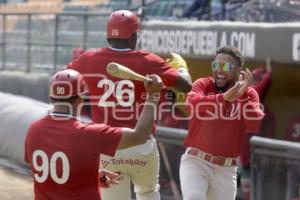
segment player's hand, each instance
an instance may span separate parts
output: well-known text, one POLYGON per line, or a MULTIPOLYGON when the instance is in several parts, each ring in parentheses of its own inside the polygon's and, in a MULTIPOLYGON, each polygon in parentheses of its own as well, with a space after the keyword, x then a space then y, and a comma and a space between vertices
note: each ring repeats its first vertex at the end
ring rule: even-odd
POLYGON ((237 100, 240 96, 240 91, 239 93, 241 86, 242 88, 242 84, 238 81, 239 82, 236 82, 234 86, 226 91, 223 96, 224 100, 229 102, 233 102, 237 100))
POLYGON ((266 72, 271 73, 272 73, 272 68, 271 61, 270 57, 267 57, 266 62, 266 72))
POLYGON ((247 70, 239 72, 241 73, 241 74, 239 82, 241 85, 240 89, 239 90, 239 94, 240 96, 244 94, 244 93, 252 83, 253 81, 253 79, 251 71, 247 68, 245 69, 247 70))
POLYGON ((100 183, 100 187, 103 188, 109 188, 119 183, 120 175, 117 173, 116 173, 106 170, 103 169, 99 171, 100 183))
POLYGON ((166 62, 171 66, 176 69, 183 68, 189 69, 187 68, 187 64, 186 62, 182 57, 182 56, 176 53, 171 53, 171 57, 166 59, 166 62))
POLYGON ((146 92, 149 94, 160 93, 160 92, 163 87, 163 83, 161 79, 158 75, 148 75, 150 76, 146 76, 148 77, 153 81, 145 81, 144 85, 145 87, 146 92))

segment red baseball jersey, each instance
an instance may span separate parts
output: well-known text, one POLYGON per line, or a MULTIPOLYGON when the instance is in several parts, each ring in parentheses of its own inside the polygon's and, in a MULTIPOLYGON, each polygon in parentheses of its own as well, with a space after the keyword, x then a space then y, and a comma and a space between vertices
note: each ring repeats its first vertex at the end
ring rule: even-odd
POLYGON ((285 139, 291 141, 296 142, 300 142, 300 115, 296 116, 289 120, 288 124, 287 125, 285 139))
POLYGON ((246 135, 246 132, 256 132, 260 127, 261 120, 264 115, 259 106, 259 98, 257 93, 254 89, 249 87, 247 91, 235 102, 230 103, 225 101, 222 94, 216 89, 214 81, 212 77, 208 77, 206 78, 201 78, 194 82, 192 90, 188 93, 186 103, 191 115, 191 119, 189 124, 188 135, 185 141, 185 147, 193 147, 217 156, 232 157, 236 157, 239 155, 243 139, 246 135))
POLYGON ((267 72, 262 75, 262 80, 261 80, 257 83, 252 85, 253 88, 255 89, 259 96, 261 102, 263 102, 268 91, 271 85, 271 73, 269 72, 267 72))
POLYGON ((109 48, 100 48, 102 49, 91 50, 85 53, 76 60, 68 65, 68 67, 82 73, 89 88, 90 96, 90 100, 92 111, 92 120, 99 123, 105 123, 110 125, 119 127, 124 126, 134 128, 140 113, 142 110, 146 95, 143 83, 138 81, 124 80, 107 75, 106 68, 107 64, 111 62, 116 62, 125 66, 142 75, 153 74, 159 75, 162 79, 165 86, 174 86, 177 78, 178 78, 178 72, 167 64, 163 59, 156 55, 145 51, 125 49, 126 50, 120 50, 109 48))
POLYGON ((267 108, 269 107, 264 106, 264 111, 265 115, 262 121, 260 129, 257 133, 253 133, 249 134, 248 135, 245 139, 243 143, 241 151, 240 156, 241 165, 246 168, 249 167, 250 167, 251 153, 250 151, 251 147, 250 142, 250 137, 254 135, 258 135, 258 136, 270 138, 274 138, 275 128, 276 128, 275 117, 272 112, 267 108))
MULTIPOLYGON (((241 165, 246 168, 251 166, 250 165, 251 153, 250 151, 251 147, 250 142, 250 138, 252 135, 256 135, 264 137, 272 138, 274 137, 275 127, 275 118, 272 112, 265 106, 264 105, 264 109, 265 115, 262 121, 261 126, 259 131, 255 133, 248 134, 243 143, 241 151, 240 156, 241 165)), ((270 72, 266 72, 262 75, 262 79, 258 82, 256 83, 251 86, 255 89, 259 96, 260 100, 260 102, 263 102, 269 89, 271 85, 271 74, 270 72)))
POLYGON ((107 125, 101 124, 91 124, 87 125, 73 118, 67 118, 64 116, 54 118, 50 115, 33 123, 30 127, 28 131, 25 143, 25 159, 30 165, 34 179, 35 200, 65 200, 69 199, 76 200, 100 200, 100 195, 98 191, 99 187, 99 179, 98 175, 100 154, 106 154, 110 156, 114 155, 121 137, 121 128, 113 128, 107 125))

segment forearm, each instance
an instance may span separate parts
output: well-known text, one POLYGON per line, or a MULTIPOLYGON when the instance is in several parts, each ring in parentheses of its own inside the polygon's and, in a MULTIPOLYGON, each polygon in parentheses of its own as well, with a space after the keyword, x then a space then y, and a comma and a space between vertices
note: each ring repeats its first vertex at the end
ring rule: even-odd
POLYGON ((142 111, 138 121, 136 125, 134 130, 134 134, 136 134, 136 142, 140 143, 141 144, 145 142, 149 137, 149 136, 152 132, 156 115, 157 109, 157 101, 154 96, 155 95, 150 95, 148 94, 147 100, 146 100, 142 111))
POLYGON ((153 96, 149 96, 151 97, 148 97, 143 108, 143 110, 134 129, 127 128, 123 128, 122 131, 122 137, 120 143, 119 141, 118 149, 124 149, 133 146, 139 145, 145 143, 149 137, 149 136, 152 132, 154 124, 155 117, 157 105, 156 101, 153 98, 153 96))
POLYGON ((192 85, 192 82, 190 74, 187 68, 183 67, 181 67, 177 69, 177 71, 182 78, 191 85, 192 85))
POLYGON ((188 71, 187 64, 185 60, 179 54, 175 53, 171 53, 172 57, 166 60, 169 66, 170 66, 174 69, 176 69, 178 75, 177 76, 175 86, 172 88, 180 92, 184 92, 186 93, 190 91, 192 87, 192 83, 190 75, 188 71))
POLYGON ((181 68, 177 69, 177 70, 179 74, 178 80, 177 78, 174 89, 178 90, 177 91, 186 93, 190 91, 192 87, 192 83, 190 75, 186 68, 181 68))

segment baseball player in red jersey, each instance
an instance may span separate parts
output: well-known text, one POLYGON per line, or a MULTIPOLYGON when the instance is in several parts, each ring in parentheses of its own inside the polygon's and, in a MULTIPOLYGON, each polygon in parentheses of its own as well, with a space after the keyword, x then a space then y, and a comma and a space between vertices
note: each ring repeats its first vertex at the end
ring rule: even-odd
MULTIPOLYGON (((245 139, 242 146, 241 152, 239 157, 241 166, 240 171, 241 183, 243 194, 243 200, 250 200, 250 159, 251 155, 250 148, 250 137, 254 135, 258 135, 264 137, 273 138, 274 133, 275 129, 275 120, 274 116, 270 110, 265 106, 264 108, 265 115, 262 121, 260 129, 255 133, 250 133, 245 139)), ((263 103, 271 85, 271 81, 272 69, 271 62, 270 58, 267 58, 266 63, 266 67, 264 68, 260 67, 256 68, 252 71, 253 81, 251 85, 256 91, 258 93, 261 103, 263 103)))
POLYGON ((252 81, 252 76, 250 70, 242 71, 244 63, 243 57, 239 51, 232 47, 222 47, 216 51, 216 56, 212 63, 213 77, 201 78, 194 82, 191 92, 188 93, 186 103, 188 109, 191 115, 187 137, 185 140, 186 151, 181 158, 180 173, 181 188, 184 200, 204 200, 208 199, 221 200, 234 200, 236 195, 236 158, 240 152, 242 142, 247 132, 255 132, 259 129, 261 120, 264 115, 259 105, 259 98, 256 91, 253 88, 249 87, 252 81))
MULTIPOLYGON (((300 179, 299 162, 298 160, 290 159, 288 159, 287 162, 287 187, 286 185, 287 190, 285 200, 291 199, 296 200, 300 200, 300 179)), ((289 141, 296 142, 300 143, 300 115, 298 114, 292 118, 288 121, 285 134, 285 138, 284 139, 289 141)))
MULTIPOLYGON (((25 143, 25 159, 30 165, 34 179, 35 200, 64 200, 68 199, 77 200, 100 200, 99 187, 99 158, 100 154, 104 154, 113 156, 117 148, 121 149, 144 143, 148 138, 151 133, 153 128, 156 106, 155 93, 159 93, 162 87, 162 81, 158 76, 154 75, 150 76, 152 82, 145 83, 145 88, 147 92, 147 100, 138 122, 134 129, 126 128, 117 128, 102 124, 84 124, 76 118, 80 112, 79 108, 83 101, 82 96, 85 92, 85 83, 83 77, 77 72, 73 70, 63 70, 54 75, 50 84, 50 98, 54 106, 52 112, 48 115, 32 124, 29 128, 25 143)), ((100 173, 102 186, 106 187, 116 183, 117 174, 102 170, 100 173)))
MULTIPOLYGON (((143 75, 152 74, 156 74, 160 76, 163 82, 166 87, 173 87, 180 91, 185 92, 189 91, 191 87, 190 78, 189 74, 184 63, 178 56, 172 60, 172 66, 155 54, 145 51, 139 50, 135 50, 137 39, 137 34, 140 30, 140 27, 137 16, 132 12, 125 10, 120 10, 112 13, 108 19, 107 32, 108 47, 89 51, 86 52, 75 61, 69 64, 69 68, 77 70, 84 75, 90 91, 90 98, 92 114, 92 120, 99 123, 105 123, 112 126, 123 126, 134 127, 138 119, 145 100, 145 90, 142 83, 135 81, 118 79, 107 74, 106 69, 107 64, 111 62, 117 62, 143 75)), ((115 157, 101 156, 101 167, 113 171, 117 171, 121 172, 122 179, 118 185, 109 189, 101 191, 103 200, 131 200, 131 194, 130 183, 134 183, 134 188, 137 200, 155 200, 160 199, 158 178, 159 176, 159 155, 155 139, 149 136, 149 140, 144 144, 116 152, 115 157)))
POLYGON ((72 51, 72 58, 70 59, 74 60, 78 59, 82 53, 83 54, 85 52, 84 49, 77 47, 79 48, 74 48, 72 51))
POLYGON ((289 120, 287 125, 286 130, 285 139, 289 141, 298 142, 300 142, 300 115, 298 115, 289 120))

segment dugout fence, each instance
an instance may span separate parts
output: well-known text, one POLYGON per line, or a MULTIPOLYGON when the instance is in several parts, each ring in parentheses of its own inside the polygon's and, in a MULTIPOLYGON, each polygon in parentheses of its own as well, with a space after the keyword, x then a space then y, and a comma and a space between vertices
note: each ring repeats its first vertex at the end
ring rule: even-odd
POLYGON ((279 140, 265 138, 254 136, 251 139, 252 150, 251 155, 251 200, 298 200, 300 197, 300 144, 295 142, 291 142, 279 140))
MULTIPOLYGON (((251 200, 300 200, 300 143, 266 138, 254 136, 251 139, 251 200)), ((178 129, 163 127, 157 127, 156 134, 157 140, 167 144, 178 145, 182 146, 182 142, 188 132, 182 129, 178 129)))

